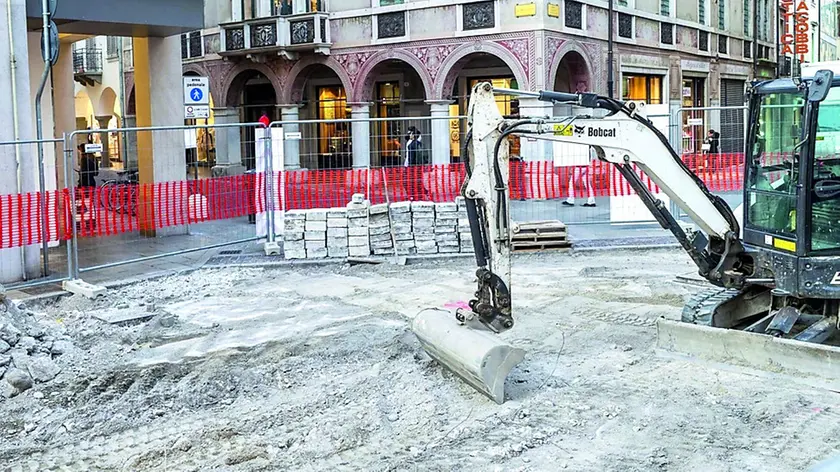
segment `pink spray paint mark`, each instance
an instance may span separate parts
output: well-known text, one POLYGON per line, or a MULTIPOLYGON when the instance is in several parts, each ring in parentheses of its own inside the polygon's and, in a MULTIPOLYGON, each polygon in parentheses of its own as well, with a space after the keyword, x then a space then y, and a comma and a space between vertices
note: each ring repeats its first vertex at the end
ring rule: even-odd
POLYGON ((456 302, 451 302, 444 305, 444 308, 447 309, 452 310, 460 308, 468 310, 470 309, 468 303, 464 301, 458 301, 456 302))

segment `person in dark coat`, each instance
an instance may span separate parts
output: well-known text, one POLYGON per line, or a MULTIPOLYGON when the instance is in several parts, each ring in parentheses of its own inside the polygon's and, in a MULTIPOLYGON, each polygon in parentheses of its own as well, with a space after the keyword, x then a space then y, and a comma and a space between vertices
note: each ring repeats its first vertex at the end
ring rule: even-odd
POLYGON ((80 144, 78 148, 80 155, 79 161, 80 169, 79 187, 82 188, 96 187, 95 177, 98 173, 98 165, 96 159, 89 153, 85 152, 85 144, 80 144))

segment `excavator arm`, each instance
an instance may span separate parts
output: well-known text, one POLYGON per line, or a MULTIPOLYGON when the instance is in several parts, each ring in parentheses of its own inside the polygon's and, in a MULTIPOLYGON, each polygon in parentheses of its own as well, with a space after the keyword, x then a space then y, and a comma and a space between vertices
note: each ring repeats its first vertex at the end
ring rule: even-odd
POLYGON ((494 88, 488 83, 480 83, 473 89, 468 112, 469 129, 465 147, 467 178, 462 190, 466 205, 476 257, 478 288, 469 310, 461 310, 455 314, 459 321, 476 319, 496 333, 510 329, 514 323, 511 313, 510 229, 508 135, 519 134, 532 138, 590 146, 600 160, 614 164, 662 227, 670 231, 696 264, 700 274, 715 285, 728 288, 741 288, 751 271, 749 258, 744 258, 737 219, 729 206, 719 197, 711 193, 702 181, 688 169, 660 131, 647 119, 643 102, 623 103, 593 94, 573 94, 554 92, 527 92, 494 88), (606 116, 599 117, 587 114, 560 119, 540 118, 507 121, 499 113, 494 93, 532 96, 544 101, 575 105, 583 109, 606 111, 606 116), (662 203, 643 184, 633 166, 640 169, 696 223, 699 229, 687 232, 662 203))

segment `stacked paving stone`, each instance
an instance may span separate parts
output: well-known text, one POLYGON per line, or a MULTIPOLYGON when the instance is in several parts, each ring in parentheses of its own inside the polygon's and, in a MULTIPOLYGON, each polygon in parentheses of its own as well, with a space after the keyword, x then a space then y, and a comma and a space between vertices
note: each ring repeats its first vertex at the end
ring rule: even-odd
POLYGON ((349 256, 348 243, 348 210, 345 208, 333 208, 326 211, 326 219, 327 236, 326 243, 328 257, 333 258, 345 258, 349 256))
POLYGON ((371 253, 370 233, 369 228, 369 201, 364 200, 364 195, 360 194, 354 194, 351 201, 347 206, 348 228, 348 253, 350 257, 368 257, 371 253))
POLYGON ((390 205, 390 215, 396 247, 396 253, 399 255, 416 254, 416 250, 413 233, 412 222, 411 202, 400 202, 390 205))
POLYGON ((456 202, 458 221, 457 229, 459 238, 459 244, 460 252, 465 253, 470 253, 474 252, 472 237, 469 221, 466 209, 465 198, 460 196, 456 198, 456 202))
POLYGON ((414 246, 417 254, 435 254, 439 251, 435 237, 435 204, 432 202, 414 202, 411 204, 412 224, 412 230, 414 242, 414 246))
POLYGON ((284 235, 283 233, 284 243, 283 251, 286 259, 306 259, 306 250, 304 241, 305 223, 306 215, 304 211, 300 210, 292 210, 286 212, 284 218, 284 235))
POLYGON ((328 257, 327 243, 327 210, 319 209, 314 209, 305 211, 306 215, 304 238, 307 259, 324 258, 328 257))
POLYGON ((374 255, 393 255, 393 243, 392 243, 390 222, 388 216, 388 204, 372 205, 369 209, 369 236, 370 246, 374 255))
POLYGON ((436 203, 435 235, 435 239, 440 253, 455 253, 459 252, 459 237, 458 233, 459 217, 457 209, 457 204, 453 202, 436 203))

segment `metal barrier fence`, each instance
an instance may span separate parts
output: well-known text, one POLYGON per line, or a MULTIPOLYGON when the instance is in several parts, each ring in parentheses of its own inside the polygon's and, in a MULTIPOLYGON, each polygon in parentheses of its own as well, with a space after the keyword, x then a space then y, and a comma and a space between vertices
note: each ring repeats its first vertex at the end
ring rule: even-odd
MULTIPOLYGON (((58 147, 63 174, 47 166, 45 175, 64 174, 62 183, 47 178, 45 191, 0 195, 0 249, 42 245, 42 264, 49 267, 38 280, 27 280, 22 286, 74 278, 85 272, 168 257, 156 267, 169 268, 203 250, 263 240, 274 241, 281 231, 284 210, 344 207, 355 193, 364 194, 373 204, 411 200, 452 201, 458 194, 466 176, 461 154, 465 128, 464 117, 416 117, 360 120, 305 120, 272 123, 267 130, 259 124, 236 124, 114 129, 128 145, 126 162, 138 163, 138 169, 101 168, 91 181, 83 172, 97 156, 83 155, 77 144, 89 142, 97 130, 72 132, 62 140, 43 140, 40 145, 58 147), (420 148, 405 133, 417 129, 420 148)), ((524 137, 511 137, 510 192, 513 219, 520 221, 556 219, 570 225, 653 222, 650 214, 614 166, 598 161, 567 162, 570 148, 542 146, 524 137)), ((651 120, 672 137, 684 118, 702 113, 709 129, 734 130, 720 133, 717 146, 690 153, 678 143, 683 161, 713 190, 737 207, 743 178, 743 152, 719 152, 744 141, 735 116, 743 117, 743 108, 682 109, 676 116, 651 116, 651 120)), ((35 156, 38 142, 0 143, 0 153, 5 146, 31 147, 25 152, 35 156)), ((659 189, 642 175, 650 190, 659 196, 659 189)), ((691 122, 701 135, 709 130, 691 122)))
POLYGON ((0 194, 0 249, 19 249, 20 253, 15 255, 5 252, 0 258, 7 259, 2 265, 21 267, 20 281, 4 285, 9 289, 21 289, 66 280, 70 275, 68 262, 71 254, 65 241, 71 224, 65 217, 69 201, 67 189, 68 175, 55 169, 63 150, 63 139, 43 139, 0 142, 0 154, 5 162, 15 162, 13 169, 30 169, 22 172, 14 170, 5 174, 6 180, 15 182, 7 188, 13 192, 0 194), (38 167, 37 177, 33 168, 22 166, 23 162, 39 162, 39 147, 45 158, 38 167), (21 191, 22 188, 36 188, 32 191, 21 191))
MULTIPOLYGON (((101 169, 95 183, 82 174, 78 185, 73 183, 70 194, 75 212, 71 238, 74 256, 71 262, 71 271, 75 276, 90 271, 164 258, 171 258, 157 267, 163 269, 179 264, 175 257, 215 248, 255 241, 262 238, 255 229, 256 215, 265 211, 265 171, 258 172, 241 164, 256 162, 254 157, 260 150, 261 142, 242 140, 243 136, 251 136, 259 124, 233 124, 229 125, 112 129, 133 144, 128 153, 134 155, 139 168, 118 170, 103 178, 101 169), (223 154, 216 145, 216 165, 221 161, 226 165, 213 167, 231 175, 213 176, 209 161, 203 168, 198 159, 191 159, 191 146, 185 146, 200 133, 213 133, 226 144, 223 154), (160 245, 158 236, 166 236, 166 246, 160 245)), ((85 169, 84 160, 96 157, 70 151, 65 154, 65 166, 85 169)), ((70 144, 79 141, 86 142, 95 131, 76 131, 67 136, 67 149, 74 149, 70 144)))
MULTIPOLYGON (((748 130, 747 106, 722 106, 720 107, 680 108, 671 120, 673 129, 680 133, 671 132, 671 144, 683 157, 684 162, 707 184, 713 192, 724 199, 734 210, 743 202, 742 194, 745 143, 748 130)), ((689 217, 677 207, 672 207, 678 218, 685 220, 689 217)))

